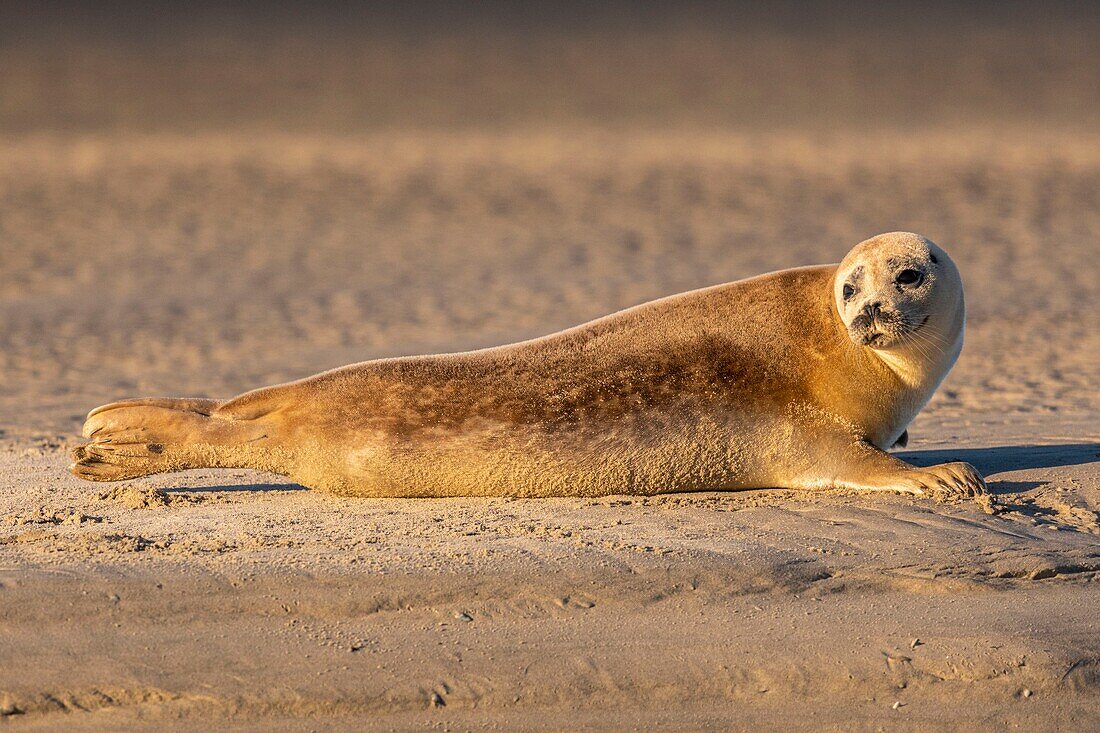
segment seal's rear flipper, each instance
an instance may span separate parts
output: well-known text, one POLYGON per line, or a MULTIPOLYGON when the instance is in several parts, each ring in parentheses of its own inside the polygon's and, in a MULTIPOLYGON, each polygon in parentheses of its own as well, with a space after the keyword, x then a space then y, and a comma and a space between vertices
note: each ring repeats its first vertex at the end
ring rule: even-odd
MULTIPOLYGON (((206 398, 135 398, 106 404, 93 409, 87 416, 87 420, 101 413, 120 408, 141 406, 160 407, 174 410, 194 412, 208 416, 225 401, 206 398)), ((89 437, 86 425, 84 436, 89 437)))
POLYGON ((123 480, 163 472, 205 467, 247 467, 247 445, 267 438, 261 425, 215 416, 216 408, 222 403, 218 400, 187 398, 149 398, 110 403, 90 412, 82 433, 90 443, 73 450, 70 470, 79 477, 97 481, 123 480))

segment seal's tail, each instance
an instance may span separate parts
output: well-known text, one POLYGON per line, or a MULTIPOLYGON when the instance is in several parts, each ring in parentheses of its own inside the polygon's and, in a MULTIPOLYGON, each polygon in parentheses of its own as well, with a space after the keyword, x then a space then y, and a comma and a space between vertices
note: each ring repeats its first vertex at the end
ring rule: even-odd
POLYGON ((262 424, 221 415, 216 410, 223 403, 219 400, 192 398, 144 398, 111 403, 97 408, 89 414, 82 433, 90 442, 73 450, 70 470, 80 478, 97 481, 117 481, 163 472, 206 467, 251 467, 249 444, 267 438, 262 424))

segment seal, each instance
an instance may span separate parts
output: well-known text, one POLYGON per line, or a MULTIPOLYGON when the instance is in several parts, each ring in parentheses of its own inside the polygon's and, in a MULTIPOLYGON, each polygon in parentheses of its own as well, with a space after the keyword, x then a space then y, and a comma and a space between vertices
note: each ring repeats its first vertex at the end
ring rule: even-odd
POLYGON ((345 495, 370 497, 523 496, 590 496, 779 487, 810 490, 837 488, 947 497, 983 494, 985 481, 971 465, 956 462, 918 469, 884 450, 906 439, 906 428, 957 360, 963 341, 965 313, 962 283, 956 266, 942 249, 917 233, 882 234, 859 244, 837 265, 796 268, 663 298, 539 339, 471 352, 376 360, 249 392, 229 400, 152 398, 114 402, 91 411, 83 430, 88 443, 74 450, 72 472, 85 479, 108 481, 199 467, 259 469, 285 475, 305 486, 345 495))

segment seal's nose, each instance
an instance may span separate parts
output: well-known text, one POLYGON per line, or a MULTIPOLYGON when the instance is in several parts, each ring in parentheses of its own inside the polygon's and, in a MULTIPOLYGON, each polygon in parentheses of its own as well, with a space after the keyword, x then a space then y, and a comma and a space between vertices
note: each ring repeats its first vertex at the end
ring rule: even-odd
POLYGON ((875 303, 870 303, 864 306, 864 312, 872 321, 876 320, 880 313, 881 309, 881 302, 873 302, 875 303))

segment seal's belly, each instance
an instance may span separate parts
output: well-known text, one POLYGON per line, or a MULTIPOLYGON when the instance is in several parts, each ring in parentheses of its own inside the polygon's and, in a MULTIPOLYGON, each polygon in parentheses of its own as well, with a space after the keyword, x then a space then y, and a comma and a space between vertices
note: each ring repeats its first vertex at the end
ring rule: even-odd
POLYGON ((746 421, 732 415, 647 413, 625 416, 613 423, 521 427, 483 426, 477 430, 418 435, 414 440, 391 436, 348 450, 341 473, 348 483, 329 489, 360 495, 420 497, 437 496, 502 495, 535 497, 628 494, 649 495, 689 491, 745 488, 760 485, 764 456, 758 454, 760 445, 775 446, 775 435, 760 435, 761 421, 746 421))

